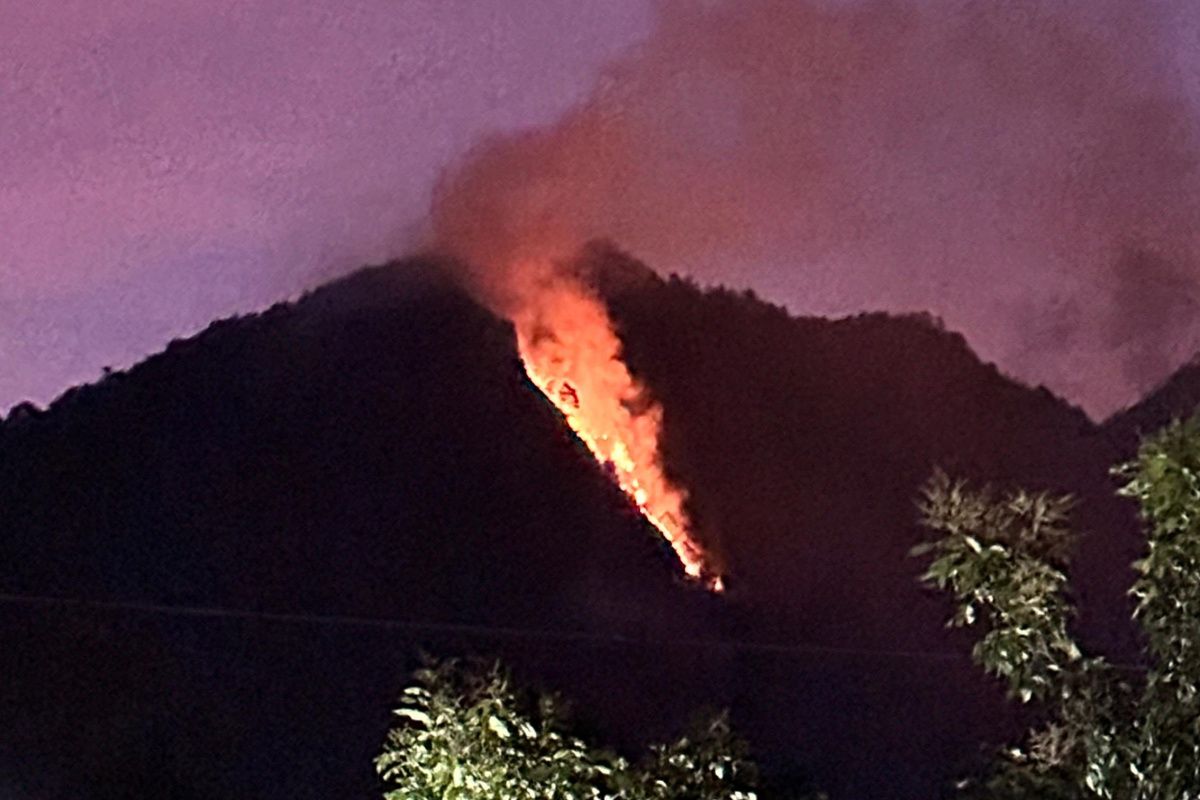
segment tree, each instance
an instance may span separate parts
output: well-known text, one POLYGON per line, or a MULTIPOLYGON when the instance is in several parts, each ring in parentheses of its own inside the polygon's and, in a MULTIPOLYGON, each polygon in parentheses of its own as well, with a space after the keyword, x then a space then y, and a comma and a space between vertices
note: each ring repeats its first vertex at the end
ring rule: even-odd
POLYGON ((937 536, 913 550, 932 557, 921 581, 950 595, 956 608, 948 624, 983 631, 971 654, 978 665, 1006 683, 1011 698, 1037 706, 1044 721, 1016 745, 1002 750, 986 778, 962 785, 976 798, 1196 800, 1200 795, 1200 417, 1175 422, 1142 443, 1135 459, 1112 469, 1125 482, 1118 493, 1138 501, 1147 539, 1146 555, 1132 565, 1137 575, 1130 592, 1137 601, 1134 617, 1146 634, 1145 668, 1114 665, 1101 656, 1086 654, 1069 631, 1074 610, 1067 593, 1069 555, 1074 536, 1068 524, 1072 498, 1043 492, 976 490, 937 471, 923 489, 920 505, 924 525, 937 536))
POLYGON ((383 752, 375 761, 378 772, 388 785, 387 800, 584 800, 756 800, 756 769, 748 759, 746 744, 732 733, 725 714, 707 719, 694 733, 670 744, 652 747, 648 756, 637 766, 612 752, 589 745, 567 731, 561 702, 553 695, 535 695, 515 689, 508 673, 497 664, 483 666, 452 661, 432 662, 416 673, 416 683, 404 690, 397 714, 402 723, 389 732, 383 752))

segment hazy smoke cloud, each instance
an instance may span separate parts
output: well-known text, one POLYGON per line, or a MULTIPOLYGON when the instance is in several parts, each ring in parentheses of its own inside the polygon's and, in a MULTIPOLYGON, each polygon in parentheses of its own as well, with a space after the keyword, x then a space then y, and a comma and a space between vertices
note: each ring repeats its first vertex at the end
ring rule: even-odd
POLYGON ((1179 337, 1180 332, 1189 331, 1197 317, 1196 276, 1180 268, 1179 264, 1161 258, 1151 252, 1132 250, 1116 260, 1110 318, 1105 343, 1123 353, 1122 364, 1127 378, 1133 385, 1143 385, 1168 373, 1178 362, 1191 356, 1195 350, 1193 343, 1179 337))
MULTIPOLYGON (((785 0, 706 2, 661 2, 656 31, 647 42, 604 73, 588 102, 548 129, 486 142, 444 179, 435 198, 433 224, 437 241, 480 263, 514 263, 516 256, 560 253, 593 236, 608 237, 661 270, 686 272, 704 281, 751 285, 797 312, 837 314, 863 309, 930 310, 967 334, 980 353, 1025 380, 1045 383, 1101 416, 1126 403, 1196 347, 1194 306, 1200 201, 1196 122, 1162 46, 1165 4, 1117 2, 874 2, 849 5, 785 0)), ((498 293, 514 276, 482 271, 476 277, 498 293)))

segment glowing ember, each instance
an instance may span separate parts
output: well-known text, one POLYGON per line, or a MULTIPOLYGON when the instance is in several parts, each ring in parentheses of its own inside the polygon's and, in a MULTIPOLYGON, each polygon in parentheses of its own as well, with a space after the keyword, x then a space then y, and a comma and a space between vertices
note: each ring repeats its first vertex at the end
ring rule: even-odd
POLYGON ((562 413, 568 423, 600 463, 610 470, 618 484, 673 548, 689 577, 701 580, 710 589, 722 592, 723 582, 690 532, 690 522, 683 507, 686 494, 666 478, 661 469, 658 441, 662 415, 660 406, 646 401, 643 388, 632 378, 620 356, 620 345, 604 305, 575 281, 563 278, 537 292, 537 300, 513 315, 520 353, 529 377, 562 413))

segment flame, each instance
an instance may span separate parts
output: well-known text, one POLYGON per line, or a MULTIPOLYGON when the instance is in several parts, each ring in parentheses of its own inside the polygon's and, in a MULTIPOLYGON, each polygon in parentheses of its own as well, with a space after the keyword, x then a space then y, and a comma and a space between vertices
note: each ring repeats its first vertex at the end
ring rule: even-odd
POLYGON ((659 436, 662 420, 662 407, 647 400, 645 389, 630 374, 621 357, 621 345, 605 306, 575 279, 561 276, 543 286, 511 316, 517 333, 520 356, 530 379, 561 412, 570 426, 646 518, 672 547, 687 574, 717 593, 723 590, 722 578, 692 534, 691 523, 683 505, 687 494, 664 475, 659 452, 659 436))

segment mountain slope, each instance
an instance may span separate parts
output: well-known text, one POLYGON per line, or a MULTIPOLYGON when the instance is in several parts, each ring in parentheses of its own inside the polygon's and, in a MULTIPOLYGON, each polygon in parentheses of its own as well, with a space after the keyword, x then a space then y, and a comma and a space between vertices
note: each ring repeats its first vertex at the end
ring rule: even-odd
MULTIPOLYGON (((702 293, 680 278, 664 281, 613 250, 599 246, 582 266, 613 306, 631 368, 651 385, 666 409, 667 461, 693 493, 696 517, 727 554, 748 594, 767 608, 793 607, 809 619, 803 592, 815 591, 824 609, 834 596, 854 618, 836 616, 806 623, 813 637, 834 636, 850 621, 862 640, 888 642, 896 636, 894 597, 905 596, 920 604, 905 552, 920 537, 914 504, 917 489, 936 465, 973 480, 1075 493, 1080 498, 1079 519, 1088 532, 1078 553, 1090 633, 1112 647, 1125 640, 1111 630, 1127 608, 1120 587, 1121 557, 1138 545, 1129 528, 1131 508, 1113 497, 1107 470, 1123 453, 1079 410, 1044 390, 1025 387, 978 360, 962 338, 928 317, 867 314, 840 320, 795 318, 746 294, 719 289, 702 293), (872 598, 862 598, 861 586, 880 580, 892 588, 872 598)), ((783 628, 794 636, 798 619, 783 628)))
MULTIPOLYGON (((18 413, 0 428, 0 587, 4 591, 63 597, 522 629, 654 636, 667 630, 693 636, 712 599, 677 587, 671 557, 587 458, 522 374, 509 330, 444 281, 433 266, 412 264, 363 272, 300 301, 254 317, 220 323, 130 371, 65 396, 44 414, 18 413)), ((244 797, 372 797, 371 761, 388 722, 387 712, 420 643, 451 654, 467 646, 513 650, 517 664, 554 658, 554 647, 597 648, 550 635, 470 636, 434 629, 229 617, 181 617, 109 609, 0 605, 1 768, 37 797, 126 797, 137 786, 149 796, 244 797)), ((610 720, 629 715, 628 706, 607 704, 610 720)), ((660 688, 677 702, 689 686, 660 688)))
MULTIPOLYGON (((1125 455, 1082 412, 1042 389, 1030 390, 979 361, 962 339, 928 318, 868 314, 842 320, 796 319, 745 294, 722 290, 702 293, 683 279, 658 280, 642 266, 601 245, 581 265, 614 309, 632 370, 651 385, 664 406, 668 462, 693 493, 693 514, 732 564, 734 593, 748 635, 774 644, 798 640, 851 650, 965 652, 965 643, 943 630, 947 606, 921 592, 914 579, 918 566, 906 553, 920 538, 913 499, 935 465, 977 481, 1069 492, 1081 499, 1075 518, 1084 535, 1072 570, 1081 606, 1080 627, 1088 643, 1124 659, 1134 651, 1127 598, 1128 566, 1140 546, 1132 507, 1114 496, 1108 467, 1125 455)), ((969 687, 957 662, 898 657, 856 662, 871 674, 852 690, 812 692, 806 704, 837 696, 846 728, 813 726, 810 739, 833 751, 852 754, 863 729, 881 732, 896 763, 918 764, 934 750, 942 764, 964 756, 960 738, 984 734, 967 721, 999 713, 996 706, 969 687), (904 738, 909 725, 920 730, 963 725, 932 738, 904 738), (882 723, 879 714, 900 714, 900 719, 882 723), (892 698, 891 709, 873 693, 892 698)), ((795 723, 770 715, 776 699, 764 692, 750 699, 755 718, 767 721, 759 741, 780 744, 794 735, 795 723)), ((851 796, 872 797, 888 790, 882 782, 834 777, 828 785, 851 796)))
POLYGON ((362 271, 288 306, 220 324, 123 374, 69 393, 45 412, 19 409, 0 428, 0 591, 138 603, 230 608, 300 617, 180 616, 98 607, 1 604, 0 765, 30 797, 373 797, 370 759, 388 723, 387 710, 420 644, 444 654, 472 650, 505 656, 526 676, 577 698, 583 720, 624 745, 668 734, 696 705, 727 704, 772 771, 800 761, 837 798, 928 798, 1015 722, 996 689, 969 666, 966 642, 943 629, 944 605, 920 591, 908 549, 918 537, 912 498, 935 463, 969 477, 1077 492, 1085 538, 1076 567, 1088 640, 1117 653, 1128 651, 1123 571, 1137 545, 1129 507, 1113 498, 1106 470, 1120 450, 1075 408, 1004 378, 931 320, 870 315, 845 320, 797 319, 748 296, 666 280, 610 248, 597 246, 578 266, 613 308, 629 363, 665 406, 666 467, 688 487, 701 532, 733 565, 729 596, 717 599, 682 583, 668 548, 657 541, 523 375, 510 330, 454 287, 439 262, 413 261, 362 271))
POLYGON ((1134 449, 1141 435, 1155 431, 1175 419, 1191 416, 1200 404, 1200 360, 1195 360, 1184 365, 1137 404, 1114 415, 1104 422, 1104 431, 1115 446, 1123 450, 1134 449))

